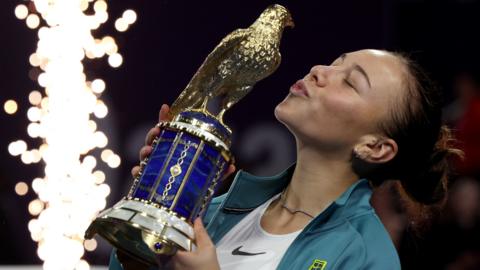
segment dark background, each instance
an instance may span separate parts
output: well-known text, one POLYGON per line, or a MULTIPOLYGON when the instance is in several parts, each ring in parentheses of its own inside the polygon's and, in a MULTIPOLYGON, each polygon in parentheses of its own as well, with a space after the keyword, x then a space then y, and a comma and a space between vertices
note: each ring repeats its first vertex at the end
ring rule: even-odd
MULTIPOLYGON (((99 122, 99 129, 105 131, 110 140, 109 146, 123 158, 120 168, 106 170, 108 182, 113 189, 109 199, 109 206, 125 194, 131 183, 130 170, 138 161, 138 150, 148 129, 156 123, 159 109, 162 103, 171 103, 185 86, 205 57, 224 36, 234 29, 249 26, 267 5, 278 2, 290 9, 296 25, 295 29, 286 29, 281 46, 282 64, 274 74, 257 84, 254 91, 226 114, 226 121, 234 130, 233 148, 237 161, 237 167, 261 175, 273 174, 283 169, 296 158, 293 138, 284 127, 275 120, 272 110, 286 95, 290 86, 299 78, 303 77, 314 64, 328 64, 342 53, 365 48, 373 48, 407 52, 424 66, 441 85, 446 97, 445 106, 456 99, 455 82, 459 75, 466 74, 474 78, 478 72, 479 49, 480 1, 419 1, 381 0, 363 1, 353 0, 319 1, 188 1, 146 0, 138 1, 117 0, 108 2, 110 20, 93 33, 97 38, 109 34, 115 38, 124 61, 119 69, 110 68, 105 58, 84 61, 87 79, 103 78, 108 86, 102 97, 109 108, 109 115, 99 122), (139 17, 126 33, 118 33, 113 26, 114 19, 120 16, 125 9, 134 9, 139 17)), ((36 243, 31 240, 27 227, 29 216, 26 205, 36 197, 31 188, 28 195, 20 197, 14 193, 14 186, 19 181, 30 183, 33 178, 43 176, 42 164, 24 165, 19 159, 8 154, 7 147, 12 140, 23 139, 30 145, 38 145, 40 141, 29 138, 26 132, 29 91, 41 88, 27 76, 31 68, 27 57, 36 50, 37 34, 14 16, 14 8, 23 1, 2 0, 0 7, 0 103, 12 98, 19 103, 19 111, 12 116, 1 111, 0 153, 0 264, 41 264, 36 254, 36 243)), ((456 266, 466 253, 478 257, 478 245, 472 239, 480 233, 477 229, 454 231, 447 229, 436 234, 439 225, 420 238, 403 232, 397 244, 405 269, 468 269, 456 266)), ((109 246, 102 243, 96 251, 86 253, 87 260, 94 264, 107 264, 109 246)))

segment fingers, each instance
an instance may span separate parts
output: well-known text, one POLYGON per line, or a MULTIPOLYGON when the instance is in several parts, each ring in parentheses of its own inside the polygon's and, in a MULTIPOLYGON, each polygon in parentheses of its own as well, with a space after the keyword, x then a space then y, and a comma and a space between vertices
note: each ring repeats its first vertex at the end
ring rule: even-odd
POLYGON ((145 145, 151 145, 153 141, 160 133, 160 128, 156 126, 152 128, 151 128, 147 134, 145 141, 145 145))
POLYGON ((159 114, 159 122, 167 121, 171 120, 170 118, 169 111, 170 109, 168 105, 167 104, 163 104, 161 107, 159 114))
MULTIPOLYGON (((146 145, 142 147, 139 153, 139 158, 141 162, 143 160, 150 155, 153 149, 150 145, 146 145)), ((137 176, 140 171, 140 166, 136 166, 132 168, 131 173, 134 178, 137 177, 137 176)), ((147 136, 148 138, 148 135, 147 136)), ((153 139, 152 140, 153 142, 153 139)))
POLYGON ((197 250, 192 252, 183 251, 179 250, 174 257, 175 263, 175 269, 181 270, 179 269, 216 270, 221 270, 219 265, 215 247, 203 225, 201 218, 197 218, 194 222, 194 230, 197 247, 197 250))
MULTIPOLYGON (((193 225, 194 228, 195 240, 197 248, 196 251, 192 251, 196 253, 198 252, 202 252, 206 249, 212 248, 214 245, 209 236, 206 230, 203 225, 201 218, 196 218, 193 225)), ((177 253, 177 257, 181 259, 185 257, 188 257, 190 252, 186 251, 178 250, 177 253)))
POLYGON ((143 146, 140 151, 139 155, 139 159, 142 160, 149 156, 152 151, 152 147, 148 145, 144 146, 143 146))
POLYGON ((202 250, 206 248, 210 248, 214 245, 209 236, 206 230, 203 225, 201 218, 196 218, 194 222, 194 232, 196 240, 197 250, 201 251, 202 250))
POLYGON ((222 181, 229 177, 232 173, 234 173, 236 169, 235 165, 231 164, 230 164, 226 171, 224 177, 223 175, 222 181))
MULTIPOLYGON (((145 141, 145 145, 151 145, 154 139, 158 136, 160 132, 160 128, 158 126, 154 126, 156 127, 151 128, 149 132, 147 134, 145 141)), ((170 120, 169 112, 169 107, 167 104, 163 104, 159 112, 159 122, 168 121, 170 120)))
POLYGON ((140 166, 136 166, 132 168, 131 173, 134 178, 137 177, 138 173, 139 175, 140 170, 140 166))

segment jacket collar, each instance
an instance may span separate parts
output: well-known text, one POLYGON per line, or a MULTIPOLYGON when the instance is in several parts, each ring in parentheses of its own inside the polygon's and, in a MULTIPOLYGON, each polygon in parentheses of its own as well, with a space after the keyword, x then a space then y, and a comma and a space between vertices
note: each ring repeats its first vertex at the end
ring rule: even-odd
MULTIPOLYGON (((273 176, 263 177, 255 176, 242 170, 236 175, 223 207, 223 211, 244 212, 248 212, 254 209, 276 194, 280 193, 289 184, 295 168, 295 163, 282 172, 273 176)), ((308 227, 313 226, 320 222, 324 223, 327 222, 332 225, 336 224, 336 221, 343 221, 344 219, 362 212, 371 210, 370 199, 372 192, 367 179, 360 179, 352 185, 337 198, 334 202, 311 221, 308 227)))

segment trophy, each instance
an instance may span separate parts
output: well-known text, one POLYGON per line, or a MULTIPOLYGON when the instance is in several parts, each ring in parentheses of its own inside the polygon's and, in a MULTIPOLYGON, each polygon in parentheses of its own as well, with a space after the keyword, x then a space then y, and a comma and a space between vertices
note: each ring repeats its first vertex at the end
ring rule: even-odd
POLYGON ((249 28, 236 30, 227 35, 207 57, 170 109, 171 121, 158 123, 162 131, 153 141, 151 154, 140 163, 142 169, 134 180, 128 195, 112 207, 100 213, 86 231, 85 238, 89 239, 98 234, 120 250, 145 263, 155 265, 160 255, 173 256, 178 249, 190 251, 195 248, 193 220, 204 215, 209 203, 233 158, 229 149, 231 145, 231 129, 223 123, 224 112, 250 92, 255 83, 273 73, 280 64, 281 58, 279 47, 282 34, 286 26, 293 27, 293 21, 287 9, 279 5, 271 5, 263 11, 259 17, 249 28), (219 111, 216 116, 207 110, 208 101, 215 98, 221 101, 219 111))

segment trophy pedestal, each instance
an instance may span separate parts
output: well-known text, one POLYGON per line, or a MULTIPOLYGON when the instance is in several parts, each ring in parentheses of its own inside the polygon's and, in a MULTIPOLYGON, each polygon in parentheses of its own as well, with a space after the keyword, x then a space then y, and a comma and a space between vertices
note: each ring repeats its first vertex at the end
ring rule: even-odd
POLYGON ((113 207, 99 214, 96 220, 91 224, 86 233, 86 238, 91 238, 95 234, 99 234, 115 246, 125 251, 139 260, 144 261, 150 264, 157 264, 156 255, 173 255, 178 249, 190 251, 196 247, 193 242, 194 236, 194 232, 192 226, 183 218, 163 207, 155 205, 135 199, 124 198, 113 207), (141 258, 138 254, 142 254, 141 258))

